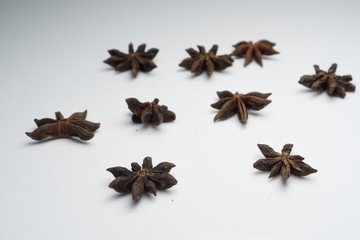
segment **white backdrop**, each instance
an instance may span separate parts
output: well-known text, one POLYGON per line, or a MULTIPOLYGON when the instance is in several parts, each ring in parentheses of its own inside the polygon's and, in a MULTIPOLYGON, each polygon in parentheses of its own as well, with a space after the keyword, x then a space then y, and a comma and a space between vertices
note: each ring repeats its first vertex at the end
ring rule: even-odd
POLYGON ((39 1, 1 0, 0 5, 0 102, 1 106, 0 213, 0 239, 150 239, 313 239, 360 239, 358 226, 360 194, 359 155, 359 92, 348 93, 344 99, 314 92, 297 83, 302 75, 314 74, 313 64, 326 71, 333 62, 338 64, 337 75, 353 75, 353 83, 359 87, 360 71, 358 64, 360 33, 357 25, 360 21, 359 3, 355 1, 83 1, 39 1), (254 62, 244 69, 244 59, 235 60, 233 66, 222 72, 214 72, 210 78, 206 74, 196 77, 177 66, 188 55, 184 49, 202 44, 209 50, 214 43, 219 45, 218 54, 229 54, 233 49, 232 45, 242 40, 254 41, 265 39, 278 43, 274 48, 281 53, 264 59, 262 68, 254 62), (130 195, 121 196, 107 186, 114 178, 105 168, 116 166, 130 167, 131 162, 141 162, 145 156, 152 156, 154 165, 165 160, 177 164, 171 172, 179 183, 169 190, 159 192, 157 197, 145 194, 138 204, 133 203, 130 195), (86 142, 67 139, 58 139, 38 143, 26 136, 25 132, 35 130, 34 118, 54 117, 54 112, 61 111, 67 118, 71 113, 88 109, 88 120, 102 123, 93 140, 86 142), (268 179, 268 172, 263 173, 253 168, 252 164, 263 156, 255 144, 266 143, 279 152, 285 143, 295 144, 292 153, 302 155, 307 163, 319 172, 303 178, 292 176, 285 185, 280 177, 268 179), (235 116, 228 120, 214 123, 213 118, 217 111, 209 106, 217 100, 217 90, 271 92, 272 103, 259 112, 250 112, 248 123, 243 126, 235 116), (148 74, 141 73, 134 79, 129 72, 117 73, 102 62, 108 57, 107 49, 115 48, 125 52, 131 41, 137 47, 141 42, 161 50, 154 60, 158 67, 148 74), (129 97, 135 97, 142 101, 151 101, 156 97, 178 115, 176 121, 156 127, 133 124, 124 99, 129 97))

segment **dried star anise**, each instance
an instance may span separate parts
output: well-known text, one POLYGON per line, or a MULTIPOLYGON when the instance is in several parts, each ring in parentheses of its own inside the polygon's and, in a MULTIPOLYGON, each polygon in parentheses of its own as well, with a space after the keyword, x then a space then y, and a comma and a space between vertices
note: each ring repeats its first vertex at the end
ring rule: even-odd
POLYGON ((260 150, 265 157, 265 159, 260 159, 253 164, 253 167, 259 170, 264 171, 270 171, 269 179, 281 173, 282 177, 285 183, 290 176, 290 172, 291 173, 298 176, 306 176, 313 173, 316 173, 317 171, 302 161, 305 159, 299 155, 289 155, 293 147, 293 144, 287 144, 283 146, 282 153, 275 152, 271 147, 265 144, 257 144, 260 150))
POLYGON ((186 49, 191 57, 184 60, 178 65, 185 68, 193 73, 197 74, 201 74, 205 69, 210 76, 214 71, 220 71, 232 65, 233 60, 230 55, 226 55, 216 56, 217 51, 219 46, 213 45, 209 52, 206 52, 204 46, 198 46, 199 52, 192 48, 186 49))
POLYGON ((336 95, 342 98, 344 98, 346 94, 346 91, 353 92, 355 91, 355 85, 354 85, 348 81, 352 81, 352 76, 348 75, 340 76, 335 74, 337 66, 334 62, 327 72, 320 70, 318 65, 314 65, 314 68, 317 74, 313 75, 305 75, 300 78, 299 83, 314 90, 324 91, 325 90, 331 95, 336 95))
POLYGON ((122 167, 114 167, 106 169, 114 175, 115 179, 110 183, 109 187, 120 193, 127 193, 131 192, 132 196, 135 201, 139 200, 145 191, 154 194, 156 197, 156 190, 165 190, 177 184, 177 180, 173 176, 169 174, 170 170, 176 166, 172 163, 166 162, 160 162, 157 166, 153 167, 151 157, 145 157, 143 161, 142 168, 138 163, 134 162, 131 164, 132 172, 126 168, 122 167))
POLYGON ((147 102, 141 103, 138 99, 134 98, 128 98, 124 101, 126 101, 129 109, 133 114, 132 118, 133 122, 138 123, 149 123, 158 126, 162 123, 165 122, 170 122, 175 120, 176 116, 174 112, 168 110, 167 106, 163 105, 158 105, 159 99, 155 98, 153 102, 147 102))
POLYGON ((39 119, 41 120, 36 119, 34 120, 38 127, 37 129, 32 132, 25 132, 28 136, 35 140, 42 140, 48 137, 67 138, 73 137, 78 137, 82 140, 88 140, 94 137, 94 132, 100 127, 100 123, 95 123, 85 120, 87 113, 87 109, 83 112, 77 112, 71 115, 71 116, 65 120, 61 112, 55 112, 56 119, 47 118, 39 119))
POLYGON ((155 48, 152 48, 145 52, 146 44, 140 45, 135 53, 134 50, 133 45, 131 42, 129 45, 129 54, 122 53, 118 50, 114 49, 108 51, 111 57, 105 60, 104 62, 115 68, 116 71, 122 72, 131 69, 133 76, 137 76, 139 70, 144 72, 148 72, 152 70, 157 67, 152 60, 155 57, 159 50, 155 48))
POLYGON ((254 44, 250 41, 251 42, 242 41, 234 45, 235 49, 231 55, 233 56, 240 57, 244 57, 245 55, 245 61, 244 66, 246 66, 255 58, 256 62, 261 66, 263 66, 262 63, 262 55, 271 55, 280 53, 273 49, 273 48, 276 44, 266 40, 260 40, 254 44))
POLYGON ((271 94, 270 92, 265 94, 257 92, 252 92, 245 94, 240 94, 237 92, 234 94, 228 91, 218 91, 217 94, 220 100, 210 106, 214 108, 220 110, 214 118, 214 121, 219 120, 225 120, 237 113, 239 118, 242 123, 246 123, 248 118, 247 109, 260 110, 270 103, 272 101, 267 99, 271 94))

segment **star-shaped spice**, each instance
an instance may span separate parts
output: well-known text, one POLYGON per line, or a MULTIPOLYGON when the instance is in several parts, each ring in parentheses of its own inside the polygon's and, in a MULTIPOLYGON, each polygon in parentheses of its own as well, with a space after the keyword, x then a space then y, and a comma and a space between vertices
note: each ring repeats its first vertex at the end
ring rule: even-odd
POLYGON ((126 168, 122 167, 114 167, 106 169, 114 175, 115 179, 110 183, 109 187, 120 193, 132 193, 133 200, 138 201, 145 191, 156 195, 157 190, 165 190, 177 184, 177 180, 173 176, 169 174, 170 170, 176 166, 172 163, 166 162, 162 162, 153 168, 152 161, 151 157, 145 157, 143 161, 142 168, 138 163, 134 162, 131 164, 132 172, 126 168))
POLYGON ((287 144, 283 146, 282 153, 275 152, 271 147, 265 144, 257 144, 260 150, 265 157, 265 159, 260 159, 253 164, 253 167, 259 170, 264 171, 270 171, 269 179, 281 173, 284 183, 289 178, 291 173, 297 176, 306 176, 313 173, 316 173, 317 171, 302 161, 305 159, 299 155, 289 155, 293 147, 293 144, 287 144))
POLYGON ((335 74, 337 66, 334 62, 327 72, 320 70, 318 65, 314 65, 314 68, 317 74, 313 75, 305 75, 300 78, 299 83, 314 90, 322 91, 326 90, 330 95, 335 95, 344 98, 346 95, 346 91, 351 92, 355 92, 355 85, 349 82, 352 80, 352 76, 348 75, 340 76, 335 74))
POLYGON ((244 66, 246 67, 255 57, 255 61, 261 66, 263 66, 262 61, 262 55, 271 55, 280 53, 273 49, 273 48, 276 44, 266 40, 260 40, 254 44, 250 41, 251 42, 242 41, 234 45, 235 49, 231 55, 233 56, 240 57, 245 57, 245 61, 244 66))
POLYGON ((32 132, 25 132, 28 136, 35 140, 42 140, 48 137, 67 138, 73 137, 78 137, 82 140, 88 140, 94 137, 94 132, 100 127, 100 123, 95 123, 85 120, 87 113, 87 109, 83 112, 77 112, 71 115, 71 116, 65 120, 61 112, 55 112, 56 119, 47 118, 39 119, 41 120, 36 119, 34 120, 38 127, 37 129, 32 132))
POLYGON ((206 52, 204 46, 198 46, 199 52, 192 48, 186 49, 191 57, 184 60, 178 65, 196 74, 201 74, 205 69, 210 77, 214 71, 220 71, 232 65, 233 60, 230 55, 226 55, 216 56, 217 51, 219 46, 213 45, 209 52, 206 52))
POLYGON ((217 94, 220 100, 210 106, 214 108, 220 110, 214 118, 214 121, 219 120, 225 120, 237 113, 239 118, 242 123, 246 123, 248 118, 248 112, 247 114, 248 109, 256 110, 260 110, 270 103, 272 101, 267 99, 271 94, 270 92, 265 94, 257 92, 252 92, 245 94, 241 94, 237 92, 234 94, 229 91, 218 91, 217 94))
POLYGON ((155 48, 152 48, 145 52, 146 44, 140 45, 135 53, 134 50, 133 45, 131 42, 129 45, 129 54, 122 53, 118 50, 114 49, 108 51, 111 57, 105 60, 104 62, 113 67, 118 71, 122 72, 131 69, 133 75, 136 77, 139 71, 148 72, 152 70, 157 67, 153 61, 154 56, 155 57, 159 50, 155 48))
POLYGON ((159 99, 155 98, 153 102, 147 102, 141 103, 138 99, 134 98, 128 98, 124 101, 126 101, 129 109, 133 114, 132 118, 133 122, 138 123, 149 123, 154 125, 157 126, 164 122, 170 122, 175 120, 176 116, 174 112, 168 110, 167 106, 163 105, 158 105, 159 99))

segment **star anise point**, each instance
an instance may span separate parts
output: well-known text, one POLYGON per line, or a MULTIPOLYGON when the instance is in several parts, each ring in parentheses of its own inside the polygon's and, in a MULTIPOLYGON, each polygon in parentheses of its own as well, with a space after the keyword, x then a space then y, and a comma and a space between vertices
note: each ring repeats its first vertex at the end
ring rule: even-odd
POLYGON ((218 47, 215 43, 208 53, 205 50, 205 46, 197 45, 199 52, 192 48, 186 49, 190 57, 183 60, 179 65, 179 66, 191 71, 193 73, 197 75, 201 74, 204 71, 206 71, 210 77, 214 71, 220 71, 232 65, 233 60, 230 55, 224 55, 218 56, 216 55, 218 47))
POLYGON ((133 113, 132 120, 133 122, 138 123, 149 123, 155 126, 158 126, 164 122, 169 122, 173 121, 177 118, 176 117, 175 113, 169 110, 168 110, 167 106, 158 104, 159 100, 159 99, 155 98, 153 102, 147 102, 141 103, 138 99, 134 98, 129 98, 125 100, 128 106, 129 110, 133 113))
POLYGON ((262 59, 262 55, 271 55, 278 54, 280 53, 272 48, 277 44, 268 41, 266 40, 261 40, 253 44, 253 42, 252 41, 248 42, 244 41, 242 41, 232 46, 236 49, 232 52, 231 56, 235 56, 240 58, 244 57, 245 58, 244 67, 245 67, 251 63, 253 59, 262 67, 263 67, 262 59))
POLYGON ((315 173, 318 171, 303 162, 304 158, 298 155, 289 155, 293 147, 293 144, 285 144, 282 150, 282 153, 275 152, 271 147, 265 144, 258 144, 257 146, 265 157, 265 159, 260 159, 253 164, 253 167, 261 171, 270 171, 269 178, 276 177, 279 173, 282 177, 284 183, 289 178, 291 173, 298 176, 306 176, 313 173, 315 173))
POLYGON ((64 118, 61 112, 55 112, 56 119, 47 118, 39 119, 33 119, 38 128, 32 132, 26 132, 26 134, 33 139, 39 141, 49 137, 63 138, 78 137, 82 140, 89 140, 94 137, 94 132, 100 127, 100 123, 95 123, 85 120, 87 115, 87 109, 83 112, 78 112, 74 113, 68 118, 64 118))
POLYGON ((123 53, 118 50, 114 49, 108 50, 108 51, 111 56, 107 59, 103 62, 113 67, 117 71, 122 72, 130 69, 134 77, 136 77, 139 71, 148 72, 152 70, 158 66, 152 61, 158 52, 158 49, 152 48, 145 52, 146 44, 142 44, 138 47, 136 51, 134 52, 133 44, 130 42, 129 47, 128 54, 123 53))
POLYGON ((336 96, 343 98, 346 96, 346 92, 354 92, 356 88, 352 83, 349 83, 352 79, 351 75, 347 75, 341 76, 335 74, 337 68, 337 64, 335 63, 330 66, 327 72, 320 69, 318 65, 313 65, 316 73, 315 75, 305 75, 300 78, 299 83, 313 90, 320 91, 327 91, 329 95, 336 96))
POLYGON ((165 190, 177 184, 177 180, 169 173, 170 171, 175 165, 171 163, 165 162, 160 163, 154 167, 152 165, 152 161, 151 157, 146 157, 143 161, 142 168, 138 163, 134 162, 131 165, 131 172, 129 169, 122 167, 116 167, 108 168, 107 171, 111 172, 115 178, 109 185, 109 187, 120 193, 132 193, 132 197, 134 201, 139 201, 144 191, 155 195, 156 197, 157 190, 165 190))
POLYGON ((212 107, 220 111, 214 116, 214 121, 221 120, 225 120, 229 118, 237 113, 239 118, 240 122, 246 123, 248 118, 248 109, 256 110, 260 110, 269 104, 272 100, 266 99, 272 94, 265 94, 257 92, 252 92, 245 94, 241 94, 237 92, 234 94, 228 91, 224 91, 220 92, 218 90, 217 94, 220 99, 215 103, 211 104, 211 108, 212 107))

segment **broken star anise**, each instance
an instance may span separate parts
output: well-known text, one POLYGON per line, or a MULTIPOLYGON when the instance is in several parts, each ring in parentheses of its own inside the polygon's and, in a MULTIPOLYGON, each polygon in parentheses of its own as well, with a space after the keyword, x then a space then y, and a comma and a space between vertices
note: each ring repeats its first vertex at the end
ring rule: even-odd
POLYGON ((192 48, 186 49, 186 50, 191 57, 184 60, 178 65, 196 74, 201 74, 205 69, 210 77, 214 71, 220 71, 232 65, 233 60, 230 55, 226 55, 216 56, 217 51, 219 46, 213 45, 209 52, 206 52, 204 46, 198 46, 199 52, 192 48))
POLYGON ((78 137, 82 140, 88 140, 94 137, 94 132, 100 127, 100 123, 95 123, 85 120, 87 113, 87 109, 83 112, 77 112, 71 115, 71 116, 65 120, 61 112, 55 112, 56 119, 47 118, 39 119, 41 120, 36 119, 34 120, 38 127, 37 129, 32 132, 25 132, 28 136, 35 140, 42 140, 48 137, 67 138, 73 137, 78 137))
POLYGON ((126 168, 122 167, 114 167, 106 169, 114 175, 115 179, 110 183, 109 187, 120 193, 132 193, 133 200, 138 201, 145 191, 156 195, 157 190, 165 190, 177 184, 177 180, 173 176, 169 174, 170 170, 176 166, 172 163, 166 162, 160 162, 157 166, 153 167, 151 157, 145 157, 143 161, 142 168, 138 163, 134 162, 131 164, 132 172, 126 168))
POLYGON ((244 66, 246 66, 255 58, 256 62, 261 66, 263 66, 262 61, 262 55, 271 55, 280 53, 273 49, 273 48, 276 44, 266 40, 260 40, 254 44, 250 41, 251 42, 242 41, 234 45, 235 49, 231 55, 233 56, 240 57, 244 57, 245 55, 245 61, 244 66))
POLYGON ((175 120, 176 116, 174 112, 168 110, 167 106, 163 105, 158 105, 159 99, 155 98, 153 102, 147 102, 141 103, 138 99, 134 98, 128 98, 125 100, 127 104, 129 109, 133 114, 132 118, 133 122, 138 123, 149 123, 158 126, 162 123, 165 122, 170 122, 175 120))
POLYGON ((298 176, 306 176, 313 173, 316 173, 317 171, 302 161, 304 158, 299 155, 289 155, 293 147, 293 144, 287 144, 283 146, 282 153, 275 152, 271 147, 265 144, 258 144, 257 146, 265 157, 265 159, 260 159, 253 164, 253 167, 259 170, 264 171, 270 171, 269 179, 281 173, 282 177, 285 183, 290 176, 290 172, 291 173, 298 176))
POLYGON ((322 91, 326 90, 330 95, 336 95, 342 98, 344 98, 346 94, 346 91, 353 92, 355 91, 355 85, 354 85, 348 81, 352 81, 352 76, 348 75, 340 76, 335 74, 337 66, 337 64, 333 63, 327 72, 320 70, 318 65, 314 65, 314 68, 317 74, 313 75, 305 75, 300 78, 299 83, 314 90, 322 91))
POLYGON ((104 62, 113 67, 118 71, 122 72, 131 69, 133 76, 137 76, 139 70, 144 72, 148 72, 152 70, 157 67, 152 60, 155 57, 159 50, 155 48, 150 49, 145 52, 146 44, 140 45, 135 53, 134 50, 133 45, 131 42, 129 45, 129 54, 122 53, 118 50, 114 49, 108 51, 111 57, 105 60, 104 62))
POLYGON ((257 92, 252 92, 245 94, 241 94, 237 92, 234 94, 229 91, 218 91, 217 94, 221 100, 211 105, 211 107, 221 110, 214 116, 214 121, 219 120, 225 120, 237 113, 239 118, 242 123, 246 123, 248 118, 247 109, 260 110, 270 103, 272 101, 267 99, 272 93, 267 93, 265 94, 257 92))

